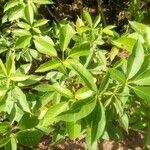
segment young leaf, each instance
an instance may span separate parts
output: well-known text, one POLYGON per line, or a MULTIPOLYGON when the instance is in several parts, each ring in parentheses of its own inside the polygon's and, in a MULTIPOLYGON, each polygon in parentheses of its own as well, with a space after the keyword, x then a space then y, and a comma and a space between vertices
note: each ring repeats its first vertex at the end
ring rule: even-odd
POLYGON ((52 56, 57 56, 57 53, 54 47, 51 42, 52 41, 47 42, 49 41, 44 37, 40 36, 41 37, 35 36, 34 37, 34 43, 37 50, 41 53, 52 56))
POLYGON ((29 22, 32 26, 34 19, 34 11, 32 5, 30 1, 28 1, 26 6, 24 10, 24 16, 27 22, 29 22))
POLYGON ((90 12, 84 11, 83 12, 83 16, 86 22, 92 27, 93 24, 92 19, 89 13, 90 12))
POLYGON ((69 55, 69 57, 73 57, 86 56, 90 54, 90 43, 88 42, 84 42, 86 43, 83 43, 74 47, 70 52, 69 55))
POLYGON ((91 113, 95 107, 96 103, 96 102, 95 98, 86 98, 88 99, 81 100, 74 102, 71 108, 67 111, 59 115, 59 119, 67 122, 75 122, 85 117, 91 113))
POLYGON ((57 83, 53 85, 53 89, 55 90, 63 96, 67 97, 68 98, 73 98, 73 93, 67 88, 62 86, 57 83))
POLYGON ((96 28, 100 22, 101 20, 101 16, 99 14, 95 19, 93 23, 93 27, 96 28))
POLYGON ((56 58, 51 59, 53 60, 48 61, 45 63, 41 65, 40 66, 36 71, 37 72, 44 72, 54 69, 58 68, 61 64, 61 61, 56 58))
POLYGON ((81 130, 81 124, 72 122, 67 122, 66 125, 67 132, 69 136, 70 139, 73 140, 74 140, 78 137, 79 137, 81 130))
POLYGON ((67 49, 71 39, 75 33, 74 29, 68 24, 65 25, 60 28, 59 39, 61 50, 64 51, 67 49))
POLYGON ((128 79, 129 79, 136 75, 136 74, 140 69, 144 61, 144 50, 142 45, 140 41, 138 40, 135 45, 133 49, 132 53, 129 58, 128 60, 127 69, 127 75, 128 79))
POLYGON ((94 91, 98 90, 97 89, 97 87, 94 81, 94 79, 90 72, 82 65, 80 63, 76 64, 77 63, 71 63, 71 65, 73 69, 81 78, 84 82, 88 88, 94 91))
POLYGON ((68 103, 66 102, 60 102, 60 103, 53 106, 49 108, 49 109, 46 113, 42 121, 42 126, 48 126, 52 123, 54 123, 52 122, 56 120, 55 119, 58 115, 66 110, 68 106, 68 103))

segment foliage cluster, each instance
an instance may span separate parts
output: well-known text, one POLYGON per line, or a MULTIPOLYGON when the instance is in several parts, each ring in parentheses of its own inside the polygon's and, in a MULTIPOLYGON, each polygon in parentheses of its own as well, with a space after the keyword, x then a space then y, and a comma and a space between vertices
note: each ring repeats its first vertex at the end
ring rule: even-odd
POLYGON ((54 144, 67 136, 71 139, 74 140, 81 135, 86 135, 86 141, 88 149, 95 150, 99 139, 120 139, 131 130, 142 130, 146 132, 143 147, 150 144, 150 55, 150 27, 141 23, 133 21, 129 21, 129 31, 121 35, 115 31, 115 26, 111 25, 104 27, 102 25, 100 16, 92 17, 88 11, 83 11, 82 15, 78 17, 75 23, 64 20, 50 24, 49 21, 39 14, 38 10, 41 5, 53 4, 52 0, 10 0, 5 2, 1 27, 3 27, 0 34, 0 130, 0 146, 7 150, 17 150, 17 147, 24 146, 34 148, 44 134, 52 134, 54 144), (111 49, 107 49, 108 45, 111 49))

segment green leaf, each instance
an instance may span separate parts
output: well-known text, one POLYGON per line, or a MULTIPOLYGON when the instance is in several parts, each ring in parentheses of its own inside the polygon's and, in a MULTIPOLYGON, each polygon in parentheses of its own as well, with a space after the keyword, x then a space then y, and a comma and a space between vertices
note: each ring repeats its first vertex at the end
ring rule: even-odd
POLYGON ((13 73, 15 72, 15 58, 14 54, 12 54, 10 53, 7 59, 6 63, 7 75, 9 76, 13 73))
POLYGON ((120 48, 122 48, 128 51, 132 52, 134 46, 136 42, 136 40, 132 38, 128 37, 122 37, 118 39, 114 41, 113 40, 114 45, 115 45, 120 48))
POLYGON ((131 80, 132 83, 138 85, 150 85, 150 70, 148 70, 139 75, 135 78, 132 79, 134 80, 131 80))
POLYGON ((24 16, 26 21, 32 25, 34 20, 34 11, 32 5, 30 1, 28 1, 26 6, 24 10, 24 16))
POLYGON ((53 60, 48 61, 45 63, 41 65, 40 66, 36 71, 37 72, 43 72, 50 71, 50 70, 58 68, 61 64, 61 61, 59 59, 55 58, 51 59, 53 60))
POLYGON ((132 53, 128 59, 127 68, 127 75, 128 79, 129 79, 136 75, 136 74, 140 69, 144 61, 144 50, 142 45, 140 41, 138 40, 135 45, 133 49, 132 53))
POLYGON ((51 0, 33 0, 34 3, 43 4, 53 4, 53 1, 51 0))
POLYGON ((58 84, 59 83, 57 83, 53 85, 53 89, 59 93, 63 96, 67 97, 68 98, 73 98, 73 93, 67 88, 58 84))
POLYGON ((126 78, 124 74, 120 71, 115 69, 110 69, 109 71, 111 78, 119 82, 124 83, 126 80, 126 78))
POLYGON ((79 138, 79 136, 81 132, 81 124, 72 122, 67 122, 66 125, 67 132, 69 136, 70 139, 73 140, 75 140, 78 136, 79 138))
POLYGON ((92 19, 89 13, 90 12, 84 11, 83 12, 83 17, 88 24, 92 27, 93 25, 92 19))
POLYGON ((49 21, 46 19, 41 19, 37 21, 36 21, 33 26, 36 28, 37 27, 39 27, 44 25, 49 21))
POLYGON ((37 112, 38 110, 43 108, 43 105, 44 107, 47 103, 48 105, 50 101, 54 99, 54 92, 49 91, 45 93, 41 96, 40 97, 40 98, 36 103, 33 108, 33 111, 37 112))
POLYGON ((79 100, 84 99, 85 99, 92 96, 93 93, 94 92, 85 87, 81 88, 75 93, 75 98, 79 100))
POLYGON ((95 98, 86 98, 88 99, 81 100, 74 102, 71 108, 67 111, 59 115, 59 119, 67 122, 75 122, 85 117, 91 113, 95 107, 96 103, 96 102, 95 98))
POLYGON ((43 135, 44 134, 40 131, 35 129, 32 130, 26 130, 18 132, 16 137, 18 141, 19 144, 27 146, 36 146, 36 143, 37 145, 43 135))
POLYGON ((22 21, 18 22, 17 25, 21 28, 28 30, 32 27, 27 23, 22 21))
POLYGON ((17 5, 17 6, 13 8, 9 11, 8 16, 9 21, 13 21, 18 19, 22 17, 23 15, 24 6, 22 5, 17 5))
POLYGON ((66 102, 60 102, 60 103, 50 107, 48 111, 46 113, 42 121, 42 126, 48 126, 53 123, 58 115, 66 110, 68 106, 68 103, 66 102))
POLYGON ((57 56, 57 53, 54 47, 51 42, 52 41, 47 42, 49 41, 44 37, 40 36, 41 37, 35 36, 34 35, 34 40, 35 38, 34 42, 36 49, 41 53, 52 56, 57 56))
POLYGON ((65 51, 67 49, 71 39, 75 33, 74 29, 68 24, 65 25, 60 28, 59 39, 60 46, 62 51, 65 51))
POLYGON ((0 73, 1 73, 6 76, 7 76, 7 72, 6 68, 1 59, 0 60, 0 73))
POLYGON ((15 81, 22 81, 26 80, 31 76, 27 75, 18 73, 14 73, 16 74, 12 74, 10 77, 10 80, 15 81))
POLYGON ((22 129, 27 129, 34 128, 37 124, 38 126, 39 121, 37 117, 38 116, 32 116, 31 114, 27 113, 25 113, 18 124, 18 127, 22 129))
POLYGON ((24 29, 17 29, 17 30, 15 30, 13 32, 15 36, 19 36, 21 38, 21 37, 24 37, 24 40, 26 40, 26 38, 31 37, 31 33, 28 31, 24 29), (27 37, 25 38, 25 37, 27 37))
POLYGON ((100 102, 96 105, 96 107, 92 113, 90 117, 91 123, 91 142, 92 144, 101 137, 104 131, 106 123, 105 112, 103 104, 100 102))
POLYGON ((129 119, 127 115, 128 114, 124 114, 120 116, 119 119, 121 125, 128 134, 128 130, 129 126, 128 128, 129 124, 129 119))
POLYGON ((95 19, 93 23, 93 27, 96 28, 100 22, 101 20, 101 16, 99 14, 95 19))
POLYGON ((28 103, 25 95, 20 88, 16 86, 13 90, 12 92, 13 96, 13 98, 17 100, 19 104, 20 107, 25 111, 30 113, 29 103, 28 105, 28 103))
POLYGON ((85 42, 85 43, 80 44, 76 46, 70 51, 69 56, 70 57, 75 57, 82 56, 86 56, 90 54, 90 43, 89 42, 85 42))
POLYGON ((17 150, 17 143, 15 135, 11 136, 10 140, 11 146, 11 150, 17 150))
POLYGON ((133 89, 137 96, 146 101, 150 101, 150 87, 136 86, 134 87, 133 88, 133 89))
POLYGON ((98 90, 97 89, 97 87, 94 81, 94 79, 92 75, 83 65, 78 63, 79 64, 73 63, 71 63, 71 65, 73 69, 81 78, 84 82, 88 88, 94 91, 98 90))
POLYGON ((5 137, 7 138, 1 138, 0 141, 0 148, 4 146, 10 141, 10 137, 5 137))
POLYGON ((0 123, 0 134, 3 133, 4 133, 8 131, 10 127, 10 124, 7 122, 2 122, 4 123, 0 123))
POLYGON ((7 2, 4 6, 4 12, 5 12, 19 4, 19 1, 17 0, 11 0, 7 2))
POLYGON ((16 49, 20 49, 25 48, 30 45, 31 38, 32 37, 27 35, 25 36, 19 37, 16 42, 15 47, 16 49))

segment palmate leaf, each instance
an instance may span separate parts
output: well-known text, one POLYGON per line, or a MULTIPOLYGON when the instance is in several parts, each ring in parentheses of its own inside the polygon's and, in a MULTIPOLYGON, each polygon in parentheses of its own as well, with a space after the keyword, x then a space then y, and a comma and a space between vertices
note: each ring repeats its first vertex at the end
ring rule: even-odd
POLYGON ((58 118, 63 121, 70 122, 75 122, 85 117, 91 113, 95 107, 96 103, 96 102, 95 98, 91 98, 93 97, 89 98, 86 99, 82 100, 81 100, 74 102, 71 108, 67 111, 59 115, 58 118))
POLYGON ((144 50, 142 45, 140 41, 138 40, 135 45, 133 49, 132 53, 129 58, 128 60, 127 67, 127 78, 129 79, 136 75, 136 74, 140 69, 144 61, 144 50))
POLYGON ((94 79, 92 75, 83 65, 79 63, 77 64, 72 62, 71 65, 71 66, 73 69, 80 77, 84 82, 88 88, 94 91, 98 90, 97 89, 96 82, 95 84, 94 79))

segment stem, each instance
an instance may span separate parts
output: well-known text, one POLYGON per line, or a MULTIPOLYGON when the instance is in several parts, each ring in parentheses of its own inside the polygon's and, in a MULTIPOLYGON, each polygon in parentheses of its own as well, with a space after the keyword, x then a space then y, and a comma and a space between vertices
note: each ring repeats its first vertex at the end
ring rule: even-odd
POLYGON ((53 17, 56 22, 60 21, 58 19, 52 12, 48 7, 49 6, 45 6, 49 14, 53 17))
POLYGON ((64 61, 64 51, 62 51, 62 61, 64 61))
POLYGON ((98 11, 102 19, 103 25, 105 27, 107 25, 105 16, 103 12, 103 10, 101 6, 102 2, 102 0, 97 0, 98 7, 98 11))

